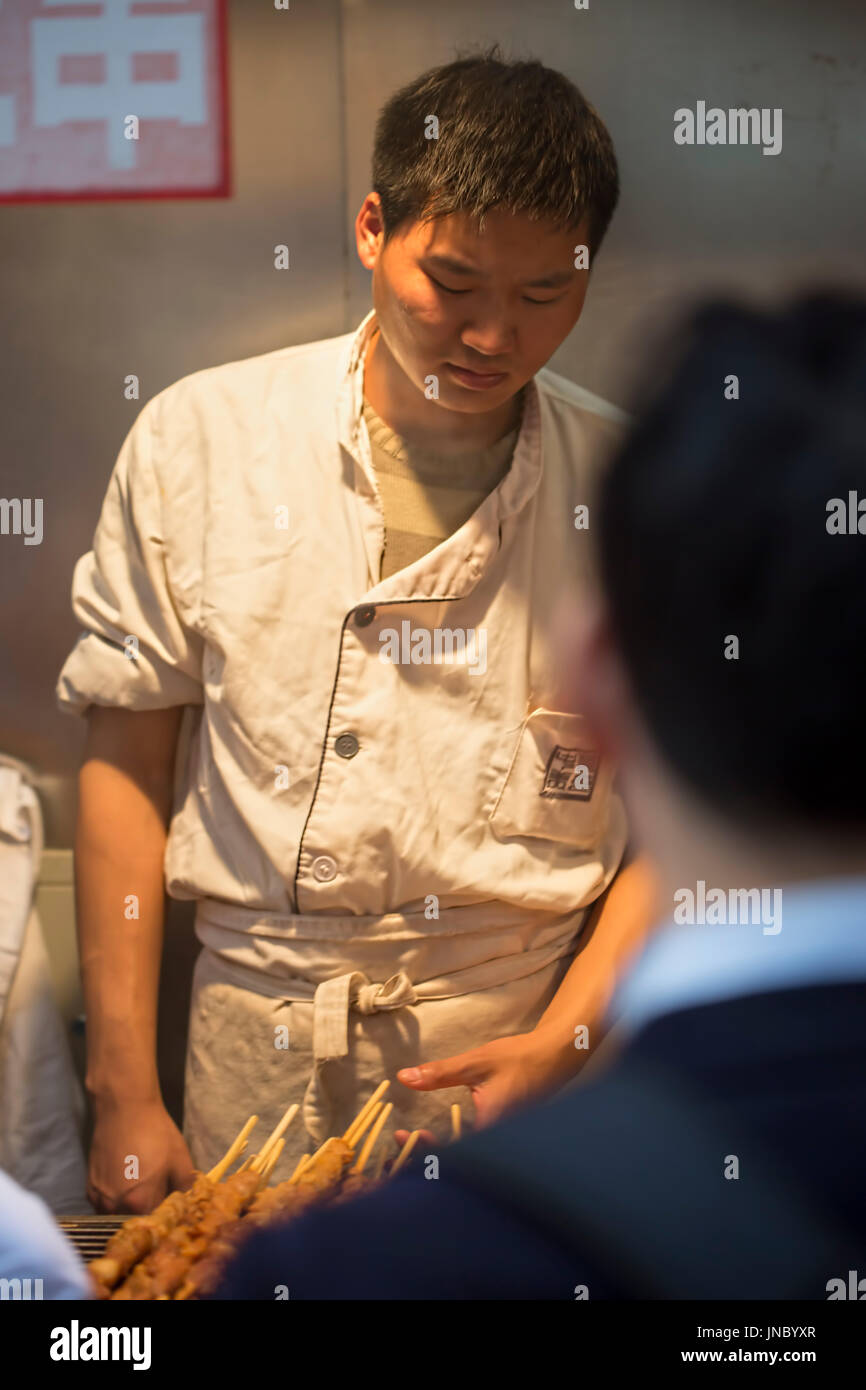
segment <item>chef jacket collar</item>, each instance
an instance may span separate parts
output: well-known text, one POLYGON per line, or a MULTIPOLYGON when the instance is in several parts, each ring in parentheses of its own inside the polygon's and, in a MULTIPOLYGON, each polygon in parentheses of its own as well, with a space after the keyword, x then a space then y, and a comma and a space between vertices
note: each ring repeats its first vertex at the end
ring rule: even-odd
MULTIPOLYGON (((504 477, 468 520, 457 531, 411 565, 374 584, 364 598, 374 603, 407 599, 443 599, 464 597, 474 590, 500 545, 502 521, 518 514, 532 498, 540 485, 542 462, 539 390, 533 377, 525 387, 522 422, 511 465, 504 477)), ((364 353, 376 326, 375 310, 370 310, 359 326, 351 344, 347 368, 338 397, 338 439, 355 463, 355 488, 361 513, 371 577, 377 575, 383 540, 383 516, 363 412, 364 353)))

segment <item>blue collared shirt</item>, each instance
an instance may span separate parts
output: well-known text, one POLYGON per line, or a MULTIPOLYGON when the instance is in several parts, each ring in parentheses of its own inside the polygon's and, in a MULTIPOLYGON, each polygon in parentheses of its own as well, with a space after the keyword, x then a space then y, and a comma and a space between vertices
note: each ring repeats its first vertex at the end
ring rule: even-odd
POLYGON ((607 1020, 612 1036, 632 1033, 664 1014, 745 995, 802 986, 866 980, 866 875, 791 884, 781 889, 782 929, 773 934, 764 932, 760 924, 680 925, 670 922, 655 933, 616 989, 608 1007, 607 1020))

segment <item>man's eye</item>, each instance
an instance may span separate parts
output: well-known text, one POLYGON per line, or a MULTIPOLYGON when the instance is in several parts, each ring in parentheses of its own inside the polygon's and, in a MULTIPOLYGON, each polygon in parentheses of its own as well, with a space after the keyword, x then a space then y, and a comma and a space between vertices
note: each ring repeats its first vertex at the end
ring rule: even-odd
POLYGON ((467 290, 453 289, 443 284, 436 279, 427 271, 428 277, 435 286, 446 293, 453 294, 464 294, 470 292, 467 290))
MULTIPOLYGON (((440 282, 429 272, 425 272, 434 286, 446 293, 453 295, 462 295, 471 292, 467 289, 455 289, 447 286, 440 282)), ((524 301, 536 305, 542 305, 558 303, 564 296, 560 296, 547 300, 540 300, 527 296, 523 296, 524 301)))

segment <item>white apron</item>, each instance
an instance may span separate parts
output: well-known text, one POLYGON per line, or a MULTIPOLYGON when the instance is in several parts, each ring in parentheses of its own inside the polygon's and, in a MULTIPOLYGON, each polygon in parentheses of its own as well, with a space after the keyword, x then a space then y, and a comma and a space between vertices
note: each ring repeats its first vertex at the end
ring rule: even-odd
POLYGON ((397 1069, 462 1052, 496 1038, 531 1030, 555 993, 575 951, 575 917, 553 917, 546 928, 505 921, 501 906, 491 905, 487 924, 450 911, 444 924, 398 913, 379 918, 258 917, 250 913, 242 935, 239 909, 205 901, 197 912, 197 932, 205 944, 195 969, 186 1073, 184 1133, 196 1166, 206 1168, 216 1162, 252 1112, 261 1118, 250 1149, 271 1130, 288 1104, 296 1101, 303 1107, 290 1130, 276 1176, 288 1175, 300 1156, 321 1144, 328 1135, 343 1133, 365 1099, 385 1077, 392 1081, 386 1098, 395 1104, 386 1131, 388 1143, 395 1129, 427 1128, 447 1140, 452 1102, 461 1103, 466 1127, 472 1123, 472 1103, 465 1087, 418 1093, 394 1080, 397 1069), (258 968, 245 964, 251 944, 258 954, 258 968))

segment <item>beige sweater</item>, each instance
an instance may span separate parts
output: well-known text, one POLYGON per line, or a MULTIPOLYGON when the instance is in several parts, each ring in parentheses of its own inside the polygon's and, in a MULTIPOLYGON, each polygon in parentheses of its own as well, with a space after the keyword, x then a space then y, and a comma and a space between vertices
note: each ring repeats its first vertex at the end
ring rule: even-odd
POLYGON ((417 560, 459 529, 503 477, 509 467, 519 433, 519 426, 489 448, 446 459, 432 450, 408 444, 391 430, 365 399, 364 414, 370 440, 373 463, 385 516, 385 542, 380 578, 386 578, 417 560))

